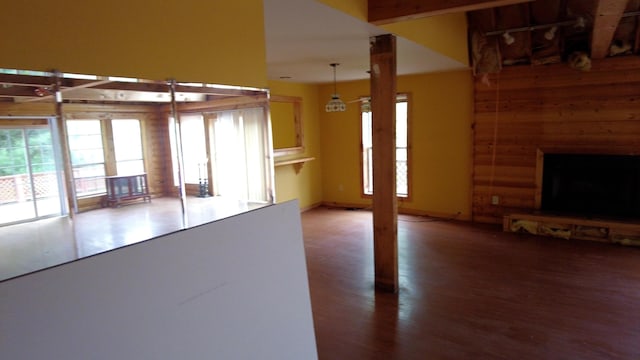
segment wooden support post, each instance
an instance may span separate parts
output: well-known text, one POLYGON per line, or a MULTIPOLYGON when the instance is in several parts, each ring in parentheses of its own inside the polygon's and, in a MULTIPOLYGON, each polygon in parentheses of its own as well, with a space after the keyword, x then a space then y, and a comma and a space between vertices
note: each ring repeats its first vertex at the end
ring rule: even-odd
POLYGON ((115 147, 114 140, 112 123, 112 119, 107 120, 100 120, 101 125, 103 142, 105 151, 105 172, 106 176, 113 176, 118 175, 117 170, 117 163, 115 153, 115 147))
POLYGON ((375 285, 377 289, 390 292, 398 292, 397 220, 396 173, 395 109, 396 99, 396 40, 395 36, 389 34, 370 37, 371 91, 372 124, 373 166, 373 214, 374 238, 375 285))
POLYGON ((176 159, 178 166, 179 190, 179 196, 181 205, 183 228, 188 228, 188 220, 186 200, 186 186, 184 172, 184 163, 182 141, 180 115, 177 108, 176 91, 176 82, 174 78, 169 81, 169 87, 171 102, 171 113, 174 120, 174 132, 176 143, 176 159))
POLYGON ((66 124, 65 123, 62 106, 61 77, 59 72, 54 71, 55 89, 54 87, 55 100, 56 120, 55 124, 59 138, 59 143, 61 147, 62 160, 63 164, 63 172, 65 184, 65 190, 69 214, 70 218, 73 219, 76 212, 77 212, 75 187, 73 177, 73 172, 66 124))

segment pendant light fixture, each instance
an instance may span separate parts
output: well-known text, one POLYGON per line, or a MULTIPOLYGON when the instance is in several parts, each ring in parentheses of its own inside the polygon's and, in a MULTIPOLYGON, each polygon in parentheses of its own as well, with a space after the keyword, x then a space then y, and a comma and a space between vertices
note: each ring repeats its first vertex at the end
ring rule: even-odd
POLYGON ((346 104, 341 100, 339 95, 336 89, 337 88, 336 83, 336 68, 340 63, 332 63, 329 65, 333 68, 334 82, 334 91, 330 100, 325 107, 325 112, 341 112, 346 111, 346 104))

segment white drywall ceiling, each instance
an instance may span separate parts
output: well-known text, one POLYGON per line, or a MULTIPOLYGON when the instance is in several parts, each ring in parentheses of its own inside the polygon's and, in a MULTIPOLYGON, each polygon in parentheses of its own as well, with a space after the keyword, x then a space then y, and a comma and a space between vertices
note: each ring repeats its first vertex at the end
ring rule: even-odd
MULTIPOLYGON (((340 64, 337 69, 337 81, 357 80, 368 78, 369 60, 369 37, 389 33, 384 30, 314 0, 264 0, 267 66, 269 80, 281 80, 302 83, 325 83, 333 81, 333 73, 329 64, 335 62, 340 64)), ((397 37, 397 73, 400 75, 433 72, 466 68, 464 64, 406 39, 397 37)))

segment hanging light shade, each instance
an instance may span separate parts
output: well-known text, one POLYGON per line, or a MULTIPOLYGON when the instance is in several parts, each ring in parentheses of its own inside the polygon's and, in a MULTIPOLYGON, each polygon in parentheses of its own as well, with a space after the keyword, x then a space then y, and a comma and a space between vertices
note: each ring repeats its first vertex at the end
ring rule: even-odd
POLYGON ((325 109, 326 112, 341 112, 346 111, 346 104, 341 100, 339 95, 336 89, 337 88, 336 81, 336 67, 340 64, 336 63, 332 63, 329 65, 333 68, 334 82, 334 91, 329 102, 326 104, 325 109))

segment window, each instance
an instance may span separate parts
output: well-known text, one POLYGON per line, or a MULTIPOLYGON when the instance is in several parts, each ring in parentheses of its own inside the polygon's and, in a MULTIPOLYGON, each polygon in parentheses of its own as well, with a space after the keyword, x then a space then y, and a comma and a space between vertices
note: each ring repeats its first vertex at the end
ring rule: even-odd
MULTIPOLYGON (((206 175, 206 165, 208 161, 206 153, 205 125, 203 116, 200 114, 192 114, 188 115, 180 115, 180 129, 185 184, 199 184, 200 180, 206 175)), ((173 117, 169 117, 169 129, 171 153, 173 165, 173 177, 175 186, 179 186, 179 177, 177 160, 177 143, 175 135, 175 131, 176 123, 173 117)))
POLYGON ((144 173, 144 163, 141 136, 140 121, 136 119, 120 119, 116 120, 112 120, 112 126, 117 175, 134 175, 144 173))
POLYGON ((266 124, 263 108, 249 108, 244 109, 216 112, 213 127, 213 167, 214 171, 213 178, 217 195, 248 201, 263 202, 269 201, 267 187, 265 153, 266 143, 264 135, 266 130, 266 124))
POLYGON ((80 197, 106 193, 106 188, 104 179, 105 171, 104 155, 100 120, 71 120, 66 122, 67 128, 72 167, 76 191, 76 196, 80 197))
MULTIPOLYGON (((405 95, 398 95, 396 105, 396 188, 397 196, 402 197, 408 197, 409 193, 408 158, 408 97, 405 95)), ((361 108, 362 150, 362 158, 363 170, 362 174, 363 192, 366 195, 373 195, 372 138, 372 115, 369 103, 369 99, 363 99, 361 108)))

